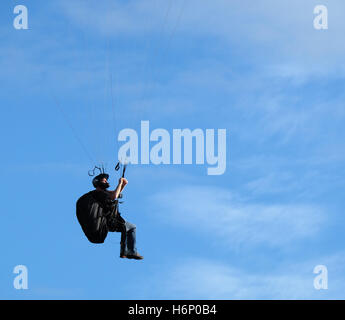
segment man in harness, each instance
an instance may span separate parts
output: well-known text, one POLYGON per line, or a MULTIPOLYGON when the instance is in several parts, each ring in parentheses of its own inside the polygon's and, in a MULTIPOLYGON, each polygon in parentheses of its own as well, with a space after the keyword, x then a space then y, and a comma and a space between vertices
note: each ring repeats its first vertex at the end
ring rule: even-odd
POLYGON ((91 243, 103 243, 106 237, 108 232, 121 232, 120 258, 125 258, 130 259, 141 260, 144 258, 137 252, 136 245, 136 226, 127 221, 122 218, 118 209, 118 200, 122 195, 122 191, 128 183, 127 179, 123 177, 119 179, 119 182, 114 191, 107 190, 110 186, 108 182, 109 175, 103 172, 92 179, 92 183, 95 188, 96 189, 87 193, 77 200, 77 218, 85 234, 91 243))

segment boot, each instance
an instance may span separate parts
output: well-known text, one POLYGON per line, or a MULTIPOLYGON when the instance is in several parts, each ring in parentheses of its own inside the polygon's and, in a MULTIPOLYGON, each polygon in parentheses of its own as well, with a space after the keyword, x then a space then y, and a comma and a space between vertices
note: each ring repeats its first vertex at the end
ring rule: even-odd
POLYGON ((144 258, 144 257, 137 253, 135 254, 128 255, 126 256, 128 259, 143 260, 144 258))

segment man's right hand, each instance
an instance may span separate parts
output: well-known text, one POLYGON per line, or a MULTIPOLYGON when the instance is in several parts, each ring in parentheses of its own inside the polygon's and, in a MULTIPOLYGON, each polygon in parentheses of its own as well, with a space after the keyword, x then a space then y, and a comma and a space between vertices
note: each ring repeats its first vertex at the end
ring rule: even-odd
POLYGON ((120 178, 119 180, 119 184, 123 187, 127 185, 128 184, 128 180, 125 178, 120 178))
POLYGON ((119 181, 118 185, 114 191, 112 193, 112 200, 119 198, 119 196, 123 190, 126 185, 128 184, 128 180, 124 178, 120 178, 119 181))

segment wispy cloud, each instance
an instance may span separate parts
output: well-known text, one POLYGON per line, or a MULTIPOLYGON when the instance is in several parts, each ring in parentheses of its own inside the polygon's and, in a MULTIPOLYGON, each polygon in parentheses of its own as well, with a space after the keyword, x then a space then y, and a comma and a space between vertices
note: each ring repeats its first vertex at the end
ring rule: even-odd
MULTIPOLYGON (((251 43, 257 47, 255 54, 260 55, 264 54, 277 57, 290 57, 295 61, 310 62, 314 58, 329 57, 330 53, 340 58, 345 49, 344 45, 339 42, 344 25, 341 12, 345 6, 340 0, 327 4, 332 18, 329 22, 332 26, 327 34, 318 32, 313 27, 314 7, 320 3, 315 0, 308 0, 301 2, 297 0, 274 2, 267 0, 254 3, 250 0, 238 1, 214 0, 203 1, 202 6, 198 0, 189 0, 183 15, 183 22, 176 31, 185 36, 214 36, 230 44, 251 43), (269 52, 265 51, 267 47, 271 47, 274 43, 274 49, 269 52), (327 41, 322 46, 321 40, 327 41)), ((131 1, 116 3, 109 1, 98 3, 89 2, 80 1, 61 1, 58 6, 73 22, 81 28, 86 28, 97 33, 115 35, 129 35, 140 36, 151 34, 171 33, 176 24, 183 2, 182 0, 168 3, 152 0, 144 1, 131 1)))
POLYGON ((169 294, 171 298, 188 299, 344 299, 343 286, 344 281, 343 270, 344 254, 340 253, 327 257, 318 258, 300 263, 289 263, 280 265, 277 269, 271 269, 267 268, 264 272, 253 269, 249 271, 238 268, 222 262, 212 261, 205 259, 192 259, 186 260, 174 266, 167 275, 168 280, 162 281, 165 286, 163 292, 169 288, 169 294), (313 272, 315 265, 323 264, 327 267, 329 275, 329 289, 320 291, 315 289, 313 283, 316 275, 313 272))
POLYGON ((247 199, 243 199, 235 194, 225 189, 212 187, 187 186, 156 193, 152 198, 162 218, 186 228, 196 231, 211 233, 216 237, 224 240, 224 246, 236 247, 238 245, 252 246, 263 245, 274 247, 288 245, 295 241, 316 236, 325 218, 325 214, 322 208, 309 204, 278 204, 253 203, 247 199))

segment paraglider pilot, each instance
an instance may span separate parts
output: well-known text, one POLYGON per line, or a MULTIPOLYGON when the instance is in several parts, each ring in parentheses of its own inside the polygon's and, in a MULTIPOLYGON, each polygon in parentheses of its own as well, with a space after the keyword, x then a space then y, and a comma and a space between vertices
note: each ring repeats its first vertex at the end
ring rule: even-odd
POLYGON ((119 179, 119 182, 114 191, 107 190, 110 186, 108 182, 109 175, 105 173, 102 173, 93 178, 92 182, 95 189, 83 195, 77 202, 77 218, 85 234, 91 243, 103 243, 106 237, 108 232, 121 232, 120 253, 120 258, 141 260, 144 258, 137 252, 136 245, 136 226, 122 218, 118 209, 118 199, 122 196, 122 192, 128 183, 127 179, 123 177, 119 179))

